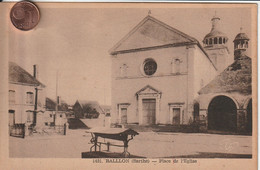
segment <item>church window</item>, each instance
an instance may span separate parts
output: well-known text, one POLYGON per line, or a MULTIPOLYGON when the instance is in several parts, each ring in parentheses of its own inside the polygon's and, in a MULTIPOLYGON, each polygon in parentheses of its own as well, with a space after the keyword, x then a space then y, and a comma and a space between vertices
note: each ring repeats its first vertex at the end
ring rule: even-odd
POLYGON ((214 44, 217 44, 217 38, 215 36, 214 40, 214 44))
POLYGON ((172 64, 172 73, 176 74, 181 72, 181 63, 182 63, 180 59, 176 58, 178 59, 173 59, 172 64))
POLYGON ((219 40, 219 44, 222 44, 222 38, 220 36, 219 40))
POLYGON ((151 75, 152 75, 156 72, 157 68, 157 63, 152 59, 147 59, 146 61, 145 59, 144 66, 144 72, 145 74, 150 76, 151 75))
POLYGON ((208 46, 208 39, 206 39, 206 43, 208 46))
POLYGON ((212 38, 210 38, 209 41, 209 45, 212 45, 212 38))
POLYGON ((245 48, 245 42, 246 41, 242 40, 242 48, 245 48))
POLYGON ((120 68, 120 73, 121 77, 126 77, 127 76, 127 72, 128 66, 125 64, 123 64, 120 68))
POLYGON ((224 37, 223 39, 223 44, 227 43, 226 42, 226 39, 224 37))
POLYGON ((242 45, 240 41, 238 44, 238 48, 241 49, 242 47, 242 45))

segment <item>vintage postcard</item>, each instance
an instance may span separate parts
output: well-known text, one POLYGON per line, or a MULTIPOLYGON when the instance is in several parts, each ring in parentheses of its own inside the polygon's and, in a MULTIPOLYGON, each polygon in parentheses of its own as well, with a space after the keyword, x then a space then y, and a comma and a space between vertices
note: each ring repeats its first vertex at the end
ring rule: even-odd
POLYGON ((0 9, 4 14, 1 18, 1 58, 1 78, 4 82, 1 87, 1 94, 5 97, 1 99, 1 169, 101 169, 105 168, 122 169, 257 169, 257 4, 176 3, 33 3, 26 1, 0 3, 0 9))

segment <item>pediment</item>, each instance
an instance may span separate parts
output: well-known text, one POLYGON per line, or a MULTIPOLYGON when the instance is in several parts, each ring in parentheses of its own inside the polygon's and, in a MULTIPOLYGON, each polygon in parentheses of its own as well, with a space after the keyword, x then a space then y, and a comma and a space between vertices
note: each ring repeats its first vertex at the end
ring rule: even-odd
POLYGON ((176 44, 197 42, 197 40, 185 34, 178 30, 173 28, 162 22, 150 16, 148 16, 145 18, 131 31, 120 41, 115 45, 115 47, 110 50, 110 54, 115 54, 119 52, 137 49, 141 49, 160 46, 168 45, 172 44, 176 44))
POLYGON ((136 93, 137 95, 148 94, 160 94, 162 93, 158 90, 154 88, 149 85, 146 86, 140 90, 136 93))

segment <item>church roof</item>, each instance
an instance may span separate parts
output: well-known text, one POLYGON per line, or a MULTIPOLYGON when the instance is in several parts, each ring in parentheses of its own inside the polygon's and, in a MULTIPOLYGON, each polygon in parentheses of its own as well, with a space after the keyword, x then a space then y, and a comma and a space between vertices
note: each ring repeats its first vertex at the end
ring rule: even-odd
POLYGON ((45 86, 24 69, 15 63, 13 62, 9 62, 9 82, 11 83, 24 84, 29 85, 38 86, 40 85, 45 86))
POLYGON ((112 55, 114 54, 137 50, 147 49, 155 47, 174 46, 190 44, 199 44, 199 42, 194 38, 168 25, 160 21, 149 15, 148 15, 120 41, 109 51, 112 55))
POLYGON ((244 33, 241 33, 237 34, 237 35, 234 40, 234 41, 239 40, 249 40, 248 36, 244 33))
POLYGON ((226 34, 225 34, 222 32, 218 30, 212 30, 211 32, 207 34, 204 38, 204 40, 208 38, 220 37, 224 37, 227 38, 226 34))
POLYGON ((207 34, 204 38, 203 42, 205 43, 206 39, 212 38, 219 37, 225 38, 227 42, 228 38, 227 35, 221 31, 219 23, 220 19, 220 17, 218 17, 215 13, 215 16, 211 19, 212 23, 212 28, 210 32, 210 33, 207 34))
POLYGON ((219 75, 208 84, 199 91, 199 94, 217 93, 234 92, 238 92, 242 94, 251 94, 252 90, 251 88, 252 78, 252 71, 251 60, 252 59, 245 55, 243 56, 242 56, 229 66, 219 75))

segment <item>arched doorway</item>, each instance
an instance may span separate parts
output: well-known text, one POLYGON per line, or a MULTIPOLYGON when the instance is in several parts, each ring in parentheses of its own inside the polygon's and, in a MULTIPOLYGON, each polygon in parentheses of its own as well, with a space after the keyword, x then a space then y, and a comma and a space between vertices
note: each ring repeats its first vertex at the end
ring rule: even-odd
POLYGON ((237 127, 237 109, 236 105, 232 99, 228 97, 224 96, 218 96, 214 98, 213 99, 210 103, 208 109, 208 129, 211 130, 230 131, 236 131, 237 127))
POLYGON ((252 130, 252 100, 251 98, 247 106, 247 123, 246 128, 247 132, 250 132, 251 134, 252 130))

